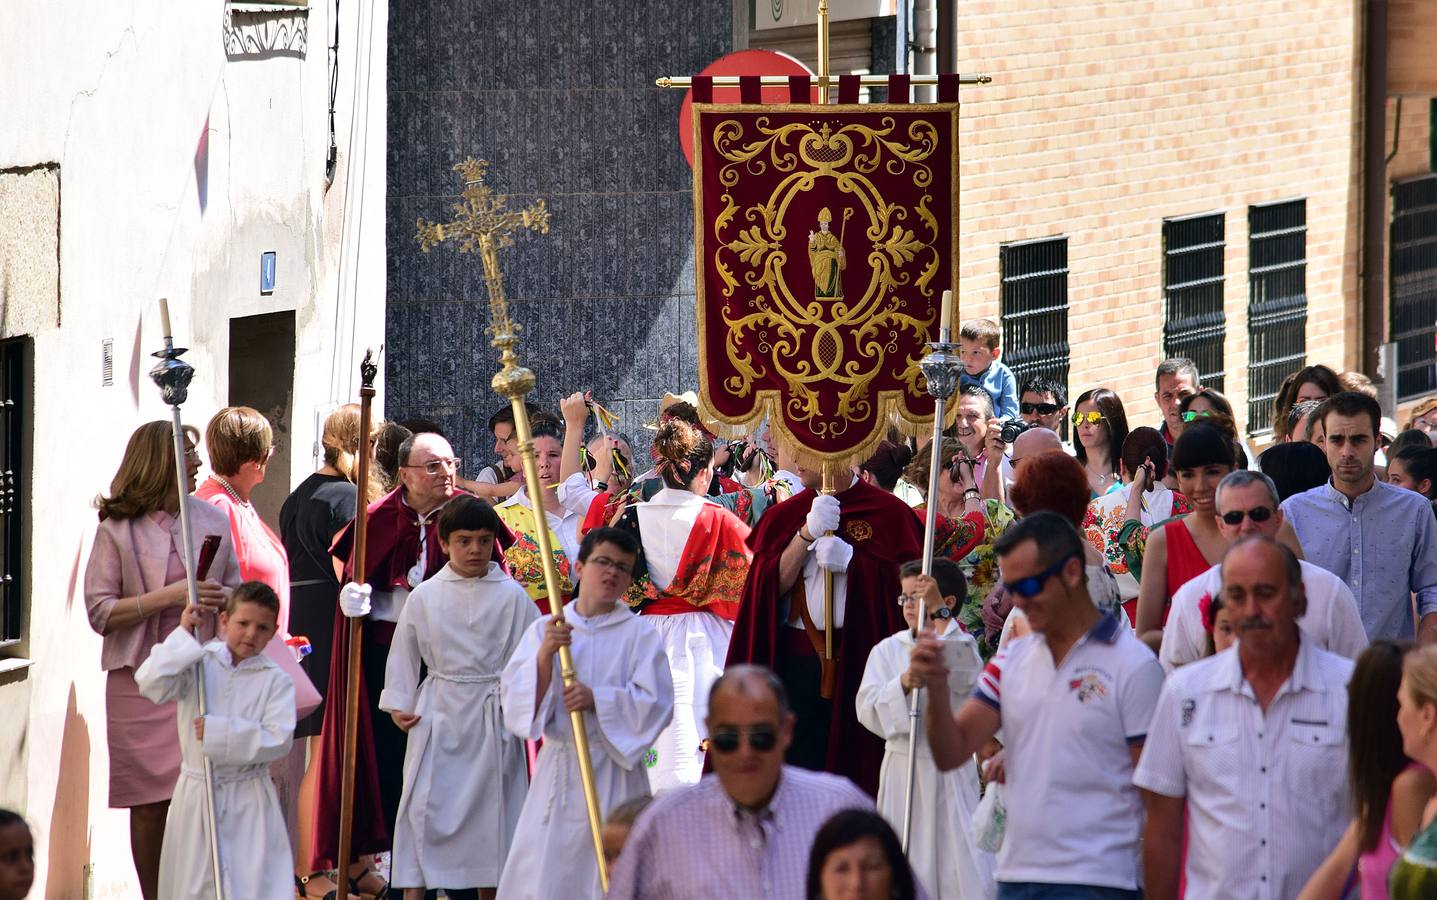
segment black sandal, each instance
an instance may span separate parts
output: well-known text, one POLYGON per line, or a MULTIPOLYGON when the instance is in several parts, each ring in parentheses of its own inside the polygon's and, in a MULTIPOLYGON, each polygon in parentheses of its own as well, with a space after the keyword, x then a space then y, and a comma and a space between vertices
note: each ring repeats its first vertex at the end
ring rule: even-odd
MULTIPOLYGON (((328 872, 313 872, 306 876, 295 876, 295 882, 298 895, 302 898, 308 898, 312 896, 308 891, 308 884, 310 880, 320 875, 328 876, 328 872)), ((339 887, 337 882, 334 887, 321 896, 320 900, 337 900, 339 887)), ((358 896, 359 892, 355 890, 353 895, 358 896)), ((354 882, 351 878, 351 888, 354 882)))
POLYGON ((385 881, 382 887, 372 895, 362 890, 358 884, 358 880, 371 875, 382 881, 383 877, 376 869, 370 868, 357 878, 349 876, 350 888, 352 893, 362 898, 371 897, 375 900, 387 900, 390 896, 390 885, 385 881))

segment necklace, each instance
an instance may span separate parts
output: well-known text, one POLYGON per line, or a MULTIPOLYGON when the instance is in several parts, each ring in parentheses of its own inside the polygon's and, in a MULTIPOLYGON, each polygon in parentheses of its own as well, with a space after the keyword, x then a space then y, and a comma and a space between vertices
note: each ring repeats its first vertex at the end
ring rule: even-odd
POLYGON ((221 476, 212 474, 211 479, 220 485, 231 498, 243 506, 248 507, 251 505, 249 501, 242 499, 231 485, 221 476))

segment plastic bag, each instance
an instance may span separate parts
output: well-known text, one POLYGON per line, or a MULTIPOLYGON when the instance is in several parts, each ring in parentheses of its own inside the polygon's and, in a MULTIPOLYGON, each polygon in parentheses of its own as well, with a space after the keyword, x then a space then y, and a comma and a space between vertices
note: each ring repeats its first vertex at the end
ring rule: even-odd
POLYGON ((1002 845, 1006 828, 1006 804, 1004 794, 1004 785, 996 782, 989 782, 972 816, 972 824, 975 842, 978 848, 993 853, 998 852, 1002 845))

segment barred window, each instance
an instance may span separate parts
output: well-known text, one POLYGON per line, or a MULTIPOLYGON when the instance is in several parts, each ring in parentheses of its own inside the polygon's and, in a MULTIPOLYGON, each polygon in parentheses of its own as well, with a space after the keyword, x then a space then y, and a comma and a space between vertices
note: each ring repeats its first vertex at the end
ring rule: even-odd
POLYGON ((1437 391, 1437 292, 1437 174, 1395 183, 1392 188, 1392 212, 1390 254, 1390 339, 1396 346, 1396 394, 1398 400, 1405 400, 1437 391))
POLYGON ((1003 336, 1003 360, 1012 370, 1019 385, 1032 375, 1041 373, 1067 385, 1070 363, 1070 349, 1068 337, 1068 238, 1060 237, 1008 243, 1000 246, 1001 285, 1000 301, 1003 336))
POLYGON ((1249 288, 1248 321, 1249 348, 1248 431, 1253 434, 1271 429, 1274 400, 1284 380, 1306 364, 1305 330, 1307 317, 1306 274, 1306 219, 1305 198, 1284 202, 1250 206, 1248 211, 1249 233, 1249 288))
POLYGON ((1221 392, 1225 390, 1224 352, 1225 328, 1224 291, 1225 251, 1225 213, 1216 213, 1165 219, 1162 225, 1164 268, 1163 285, 1166 313, 1163 335, 1164 358, 1183 357, 1193 360, 1199 371, 1201 385, 1221 392))
POLYGON ((0 647, 18 643, 21 637, 23 594, 23 540, 27 500, 23 493, 26 488, 25 431, 29 427, 27 412, 28 394, 26 382, 28 339, 21 338, 0 342, 0 647))

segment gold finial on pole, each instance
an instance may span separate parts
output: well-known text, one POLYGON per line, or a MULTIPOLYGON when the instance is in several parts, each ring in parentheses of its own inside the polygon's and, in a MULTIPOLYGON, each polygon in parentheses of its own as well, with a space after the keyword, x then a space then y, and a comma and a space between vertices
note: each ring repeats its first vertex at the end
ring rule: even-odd
POLYGON ((817 11, 817 62, 819 81, 819 102, 827 105, 830 101, 829 72, 829 19, 828 0, 819 0, 817 11))
MULTIPOLYGON (((512 245, 514 232, 528 229, 547 235, 550 219, 542 198, 520 211, 507 210, 508 196, 494 193, 485 182, 488 163, 471 157, 453 167, 463 180, 462 202, 454 204, 455 220, 446 224, 417 220, 418 240, 424 252, 445 241, 458 240, 460 253, 478 252, 483 262, 491 312, 491 344, 501 350, 501 370, 491 379, 494 390, 511 401, 525 484, 535 522, 534 533, 553 619, 563 621, 562 594, 542 504, 545 489, 540 480, 525 398, 535 386, 534 372, 520 365, 516 350, 521 326, 513 320, 505 297, 497 250, 512 245)), ((608 882, 601 838, 602 821, 583 711, 574 711, 570 717, 601 887, 607 892, 608 882)), ((574 683, 576 675, 569 646, 559 648, 561 676, 565 687, 574 683)))

